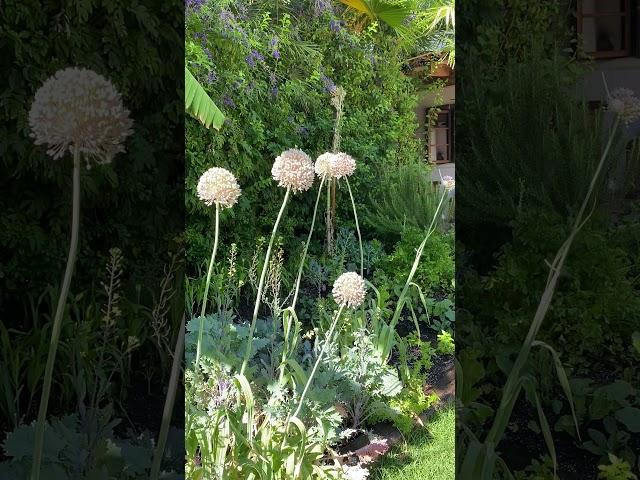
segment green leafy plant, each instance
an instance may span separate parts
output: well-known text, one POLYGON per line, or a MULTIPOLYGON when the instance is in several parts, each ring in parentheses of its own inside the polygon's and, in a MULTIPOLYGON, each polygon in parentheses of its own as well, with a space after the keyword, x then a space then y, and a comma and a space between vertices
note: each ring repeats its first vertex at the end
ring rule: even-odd
MULTIPOLYGON (((379 181, 381 187, 371 194, 366 211, 365 221, 379 233, 394 238, 403 237, 408 230, 426 230, 438 206, 441 195, 440 189, 432 183, 430 170, 425 163, 409 163, 390 169, 386 168, 382 170, 379 181)), ((449 220, 447 216, 450 210, 445 206, 445 215, 437 220, 438 227, 441 231, 445 229, 449 220)))
MULTIPOLYGON (((154 443, 148 432, 137 435, 130 431, 128 437, 115 436, 114 428, 120 423, 120 419, 115 419, 110 408, 95 410, 86 410, 66 416, 51 418, 46 430, 42 462, 42 466, 47 478, 66 480, 76 479, 87 480, 106 474, 112 477, 133 480, 148 479, 154 443)), ((30 471, 33 454, 32 450, 35 434, 35 425, 21 425, 8 434, 3 445, 7 461, 0 463, 0 475, 4 478, 27 478, 30 471)), ((180 447, 183 435, 183 431, 171 430, 169 436, 166 461, 173 466, 173 471, 165 471, 160 478, 168 480, 181 478, 178 474, 182 460, 180 447)))
POLYGON ((637 480, 638 477, 632 472, 631 467, 628 463, 618 458, 609 452, 608 456, 610 463, 609 465, 599 465, 598 468, 599 471, 598 476, 599 479, 608 480, 637 480))
POLYGON ((443 331, 437 336, 437 351, 444 355, 451 355, 455 353, 455 348, 454 341, 452 336, 449 332, 443 331))

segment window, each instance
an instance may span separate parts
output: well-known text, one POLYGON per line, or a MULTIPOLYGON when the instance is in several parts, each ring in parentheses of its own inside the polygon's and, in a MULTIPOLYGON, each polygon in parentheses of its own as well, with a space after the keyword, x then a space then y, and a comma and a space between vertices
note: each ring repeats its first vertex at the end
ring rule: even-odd
POLYGON ((630 0, 580 0, 578 4, 578 33, 581 37, 584 50, 596 58, 610 58, 627 56, 631 55, 631 11, 630 0))
POLYGON ((429 128, 429 146, 428 153, 429 161, 436 164, 453 162, 453 138, 452 134, 453 122, 453 105, 445 105, 440 107, 434 123, 429 128))

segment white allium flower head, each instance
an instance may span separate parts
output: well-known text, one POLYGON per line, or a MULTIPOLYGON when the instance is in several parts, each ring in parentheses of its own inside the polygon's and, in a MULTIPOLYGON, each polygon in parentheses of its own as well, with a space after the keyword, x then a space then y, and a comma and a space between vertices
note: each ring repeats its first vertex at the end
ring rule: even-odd
POLYGON ((618 114, 623 121, 628 124, 640 119, 640 99, 637 98, 632 90, 625 88, 618 88, 612 92, 608 101, 608 108, 609 110, 618 114))
POLYGON ((312 186, 314 179, 314 166, 312 160, 306 153, 299 149, 290 149, 283 152, 276 158, 272 167, 272 177, 277 181, 279 186, 286 188, 290 188, 295 193, 308 190, 312 186))
POLYGON ((129 111, 124 107, 120 94, 109 80, 91 70, 73 67, 60 70, 46 80, 36 93, 28 117, 35 145, 47 144, 47 153, 55 159, 62 157, 67 152, 77 147, 87 160, 93 159, 98 163, 109 163, 116 154, 124 151, 124 141, 132 132, 133 121, 129 117, 129 111))
POLYGON ((319 177, 323 177, 328 179, 333 177, 332 165, 335 155, 334 153, 330 152, 325 152, 319 156, 316 160, 314 167, 315 172, 319 177))
POLYGON ((364 300, 366 292, 365 283, 364 279, 358 274, 354 272, 348 272, 339 276, 334 283, 333 287, 332 294, 337 304, 342 307, 352 308, 356 308, 361 305, 364 300))
POLYGON ((208 207, 218 203, 222 208, 229 208, 236 204, 241 193, 241 190, 234 175, 225 168, 214 167, 207 170, 200 178, 197 187, 197 195, 208 207))
POLYGON ((452 191, 455 187, 455 180, 450 176, 443 176, 441 182, 442 186, 448 191, 452 191))
POLYGON ((333 171, 333 176, 337 179, 351 176, 354 172, 356 167, 355 159, 346 153, 340 152, 334 156, 332 169, 333 171))

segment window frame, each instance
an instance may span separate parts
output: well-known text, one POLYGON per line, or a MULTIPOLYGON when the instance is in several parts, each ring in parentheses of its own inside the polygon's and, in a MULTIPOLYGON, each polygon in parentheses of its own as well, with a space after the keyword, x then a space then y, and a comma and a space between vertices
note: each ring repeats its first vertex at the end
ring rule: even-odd
POLYGON ((624 0, 624 11, 620 13, 607 13, 603 12, 583 13, 583 0, 578 0, 577 5, 577 32, 580 37, 583 32, 583 19, 588 18, 615 17, 624 18, 625 31, 624 34, 624 40, 625 48, 621 50, 585 52, 596 59, 619 58, 632 56, 633 52, 631 29, 632 29, 632 4, 631 0, 624 0))

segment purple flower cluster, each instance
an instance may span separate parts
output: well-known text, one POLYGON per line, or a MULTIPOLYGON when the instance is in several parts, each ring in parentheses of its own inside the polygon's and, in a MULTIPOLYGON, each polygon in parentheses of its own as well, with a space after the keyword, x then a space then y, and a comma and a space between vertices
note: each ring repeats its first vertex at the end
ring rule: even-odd
POLYGON ((253 68, 254 67, 259 63, 263 62, 264 58, 262 54, 260 54, 257 50, 253 49, 250 54, 246 57, 245 56, 245 61, 249 67, 253 68))
POLYGON ((330 30, 335 33, 339 33, 341 29, 342 25, 342 22, 337 20, 331 19, 329 23, 330 30))
POLYGON ((185 10, 193 9, 195 11, 199 11, 204 4, 206 3, 206 0, 185 0, 185 10))
POLYGON ((232 30, 234 29, 235 17, 233 13, 227 10, 222 10, 219 14, 219 18, 223 26, 223 29, 228 30, 232 30))
POLYGON ((320 16, 326 12, 334 13, 333 12, 333 10, 332 5, 330 0, 315 0, 314 7, 314 15, 316 16, 320 16))
POLYGON ((334 93, 336 89, 336 86, 332 79, 327 76, 323 74, 321 77, 321 81, 322 81, 324 86, 323 90, 328 93, 334 93))
POLYGON ((207 82, 210 84, 215 82, 218 78, 218 76, 216 72, 212 70, 212 71, 209 72, 207 76, 207 82))
POLYGON ((232 98, 227 94, 226 94, 222 97, 221 104, 230 108, 234 108, 237 106, 236 105, 232 98))
POLYGON ((269 43, 269 46, 272 51, 272 56, 277 60, 278 60, 282 57, 278 48, 278 44, 279 40, 277 36, 273 36, 275 37, 272 37, 269 43))
POLYGON ((230 38, 233 34, 237 34, 241 38, 241 42, 245 45, 249 45, 248 36, 246 32, 243 28, 238 25, 236 16, 232 12, 228 10, 223 10, 219 14, 219 19, 222 25, 222 35, 226 38, 230 38))

